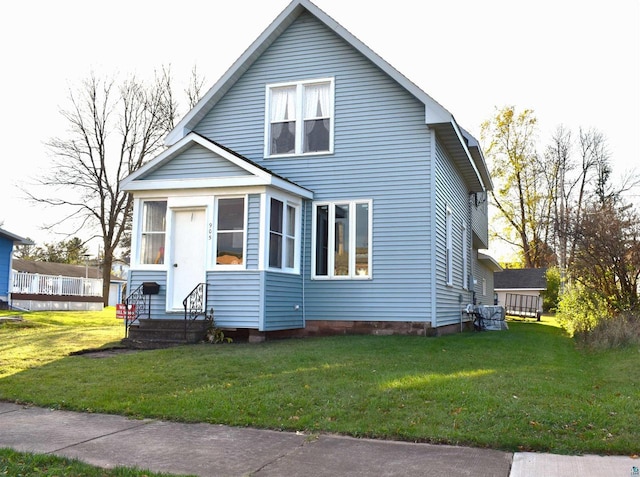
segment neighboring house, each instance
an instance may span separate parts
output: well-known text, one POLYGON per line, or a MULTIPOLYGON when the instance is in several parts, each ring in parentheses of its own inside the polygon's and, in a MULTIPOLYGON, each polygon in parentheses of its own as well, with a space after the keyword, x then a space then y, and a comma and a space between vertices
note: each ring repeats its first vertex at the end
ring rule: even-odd
POLYGON ((543 294, 547 288, 546 277, 547 268, 527 268, 523 269, 506 269, 494 275, 494 284, 498 305, 504 306, 507 310, 508 315, 512 309, 517 314, 519 308, 523 313, 529 309, 529 313, 535 316, 535 312, 542 312, 543 294))
POLYGON ((13 249, 14 245, 34 245, 31 241, 16 235, 0 228, 0 309, 7 308, 11 301, 11 281, 12 259, 13 249))
MULTIPOLYGON (((207 283, 207 302, 219 327, 251 330, 252 335, 266 336, 264 332, 288 330, 297 335, 353 332, 435 334, 460 329, 463 306, 470 302, 493 303, 492 275, 497 263, 479 250, 488 248, 487 192, 493 186, 478 142, 456 122, 453 115, 308 0, 295 0, 281 13, 166 138, 167 150, 125 179, 120 186, 135 196, 129 291, 148 281, 161 285, 149 304, 151 318, 181 317, 185 297, 200 283, 207 283)), ((433 74, 447 74, 433 65, 433 74)))
MULTIPOLYGON (((13 259, 12 302, 13 307, 29 310, 103 310, 102 270, 98 267, 26 260, 13 259)), ((122 301, 122 294, 126 281, 122 279, 112 275, 110 282, 109 306, 114 306, 122 301)))
POLYGON ((114 259, 112 265, 111 270, 111 274, 122 279, 126 280, 128 276, 129 264, 119 259, 114 259))

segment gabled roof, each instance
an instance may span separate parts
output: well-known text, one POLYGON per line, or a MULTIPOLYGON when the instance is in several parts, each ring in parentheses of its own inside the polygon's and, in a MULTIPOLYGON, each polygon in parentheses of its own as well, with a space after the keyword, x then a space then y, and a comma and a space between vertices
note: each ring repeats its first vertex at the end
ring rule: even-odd
POLYGON ((145 165, 122 180, 121 188, 128 191, 181 189, 191 187, 209 188, 216 187, 245 186, 272 186, 305 198, 313 199, 313 192, 272 172, 230 149, 195 132, 191 132, 145 165), (163 180, 144 179, 152 173, 194 145, 195 144, 202 146, 221 158, 230 162, 249 174, 244 174, 233 177, 208 177, 187 179, 163 180))
POLYGON ((13 242, 14 244, 19 245, 34 245, 34 244, 31 240, 23 238, 19 236, 0 228, 0 237, 3 237, 13 242))
POLYGON ((471 189, 476 192, 493 189, 478 142, 468 133, 459 127, 452 114, 334 20, 308 0, 293 0, 285 9, 214 85, 197 104, 178 124, 168 135, 165 141, 167 145, 173 144, 191 131, 230 89, 233 85, 293 22, 304 12, 309 12, 403 87, 425 105, 425 123, 436 131, 441 142, 447 149, 471 189))
POLYGON ((494 274, 494 289, 499 290, 510 290, 514 289, 529 290, 547 290, 546 275, 547 268, 526 268, 524 269, 505 269, 501 272, 494 274))
MULTIPOLYGON (((18 259, 12 259, 12 269, 18 272, 67 277, 79 278, 102 279, 102 271, 96 267, 86 267, 83 265, 76 265, 37 261, 18 259)), ((126 281, 121 278, 111 274, 111 281, 116 282, 121 282, 126 281)))

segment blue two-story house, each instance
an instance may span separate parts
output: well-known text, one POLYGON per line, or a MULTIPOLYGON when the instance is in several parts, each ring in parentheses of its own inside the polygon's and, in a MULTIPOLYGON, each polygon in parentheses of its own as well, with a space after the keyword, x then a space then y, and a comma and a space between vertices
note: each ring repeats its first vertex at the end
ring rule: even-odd
POLYGON ((497 263, 479 251, 488 247, 487 191, 493 186, 478 142, 458 125, 453 115, 308 0, 294 0, 244 53, 166 138, 167 149, 120 184, 135 198, 129 290, 149 281, 160 285, 150 304, 152 319, 181 317, 185 297, 200 283, 205 283, 207 306, 213 308, 217 327, 246 329, 261 337, 283 329, 301 335, 350 332, 433 334, 460 329, 463 308, 470 302, 493 303, 493 270, 497 263))

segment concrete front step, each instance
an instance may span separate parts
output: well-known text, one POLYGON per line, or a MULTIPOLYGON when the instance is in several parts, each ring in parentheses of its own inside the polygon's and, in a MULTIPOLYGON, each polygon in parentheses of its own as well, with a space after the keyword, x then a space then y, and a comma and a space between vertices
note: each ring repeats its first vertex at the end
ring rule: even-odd
POLYGON ((121 342, 128 346, 138 348, 160 348, 184 344, 191 344, 198 343, 204 340, 208 329, 211 325, 211 320, 197 320, 186 323, 184 319, 176 320, 152 319, 139 319, 137 323, 130 326, 128 332, 128 336, 121 342), (185 323, 188 328, 185 330, 185 323))

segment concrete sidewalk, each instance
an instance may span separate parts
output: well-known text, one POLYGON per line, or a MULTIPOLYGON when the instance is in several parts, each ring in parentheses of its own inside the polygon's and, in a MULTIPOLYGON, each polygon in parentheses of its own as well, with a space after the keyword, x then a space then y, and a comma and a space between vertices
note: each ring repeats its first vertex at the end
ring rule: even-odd
POLYGON ((120 416, 57 411, 0 402, 0 446, 33 453, 46 453, 75 458, 91 464, 107 468, 117 466, 137 467, 157 472, 203 476, 304 476, 309 477, 332 476, 489 476, 503 477, 546 476, 612 476, 627 477, 640 467, 640 461, 627 457, 609 457, 589 456, 579 457, 526 453, 513 453, 482 449, 361 439, 327 435, 311 435, 204 424, 188 424, 151 420, 133 420, 120 416))

